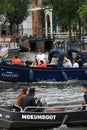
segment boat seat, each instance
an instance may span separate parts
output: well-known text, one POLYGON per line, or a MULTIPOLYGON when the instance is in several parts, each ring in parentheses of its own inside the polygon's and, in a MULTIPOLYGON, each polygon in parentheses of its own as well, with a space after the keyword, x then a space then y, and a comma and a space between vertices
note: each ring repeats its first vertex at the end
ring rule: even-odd
POLYGON ((13 110, 16 111, 22 111, 22 108, 16 105, 13 105, 13 110))
POLYGON ((32 108, 29 106, 27 107, 25 107, 24 111, 35 112, 42 112, 42 108, 38 107, 37 108, 33 107, 32 108))

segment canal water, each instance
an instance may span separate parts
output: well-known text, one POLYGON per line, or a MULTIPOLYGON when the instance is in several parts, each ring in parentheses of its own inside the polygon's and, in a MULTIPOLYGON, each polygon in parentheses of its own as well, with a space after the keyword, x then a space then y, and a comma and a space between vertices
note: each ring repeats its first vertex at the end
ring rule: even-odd
MULTIPOLYGON (((37 83, 12 83, 0 82, 0 106, 5 105, 3 106, 15 104, 16 99, 18 95, 19 95, 22 90, 23 87, 26 86, 30 88, 31 87, 35 87, 36 91, 36 95, 42 97, 43 101, 45 100, 49 106, 50 105, 71 104, 82 104, 83 102, 83 86, 84 82, 87 82, 85 81, 81 81, 73 80, 75 81, 59 82, 50 81, 46 82, 42 81, 37 83)), ((58 128, 50 129, 47 130, 87 130, 87 128, 85 127, 73 128, 61 127, 63 128, 59 127, 58 128)), ((32 56, 35 57, 33 56, 37 54, 32 55, 31 53, 29 53, 31 54, 27 53, 21 53, 17 54, 25 61, 28 56, 32 56)), ((10 57, 12 57, 11 55, 10 57)))
MULTIPOLYGON (((70 81, 66 82, 47 82, 31 83, 12 83, 0 82, 0 103, 1 107, 2 105, 6 106, 10 105, 15 104, 16 99, 18 95, 19 95, 22 90, 23 87, 26 86, 30 88, 31 87, 35 87, 36 91, 36 95, 39 96, 41 96, 43 100, 45 99, 48 105, 52 105, 57 104, 57 105, 62 104, 77 104, 75 103, 82 104, 83 102, 83 83, 85 82, 79 81, 70 81)), ((87 130, 87 128, 83 127, 85 128, 69 128, 65 127, 61 128, 57 127, 59 128, 49 129, 47 130, 66 130, 64 129, 69 130, 87 130)))

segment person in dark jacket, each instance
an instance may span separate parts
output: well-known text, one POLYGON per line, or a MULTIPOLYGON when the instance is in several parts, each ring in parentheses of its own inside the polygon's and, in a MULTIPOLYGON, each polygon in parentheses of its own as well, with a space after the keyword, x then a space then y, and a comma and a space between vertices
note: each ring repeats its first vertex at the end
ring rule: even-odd
POLYGON ((21 106, 23 110, 27 107, 28 107, 28 109, 25 110, 28 111, 33 111, 31 112, 35 111, 33 112, 40 111, 41 111, 41 108, 38 107, 38 109, 37 106, 42 106, 42 105, 41 101, 37 98, 35 96, 35 88, 31 88, 30 87, 29 92, 27 96, 26 95, 23 101, 21 106), (29 105, 31 107, 32 107, 31 109, 30 107, 29 109, 29 105), (33 108, 33 107, 37 107, 35 108, 33 108))
POLYGON ((85 88, 83 88, 84 96, 83 94, 84 99, 84 103, 82 105, 81 110, 86 110, 87 108, 86 109, 87 101, 87 83, 84 83, 83 87, 85 88))
POLYGON ((87 83, 84 83, 84 90, 83 88, 84 96, 84 103, 87 104, 87 83))

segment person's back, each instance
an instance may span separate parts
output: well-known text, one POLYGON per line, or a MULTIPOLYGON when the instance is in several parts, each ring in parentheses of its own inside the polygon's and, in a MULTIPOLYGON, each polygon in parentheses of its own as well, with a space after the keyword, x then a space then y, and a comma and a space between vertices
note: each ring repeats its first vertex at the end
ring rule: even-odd
POLYGON ((24 99, 21 106, 23 109, 28 106, 35 106, 35 100, 32 94, 28 94, 24 99))
POLYGON ((12 63, 15 64, 21 64, 21 62, 20 57, 19 59, 16 55, 14 58, 13 56, 12 63))
POLYGON ((30 88, 29 93, 27 96, 26 95, 23 101, 21 106, 23 109, 24 111, 25 108, 31 106, 29 107, 33 107, 28 109, 30 110, 28 111, 39 111, 41 109, 37 108, 33 108, 34 107, 38 105, 38 103, 36 101, 35 96, 34 98, 35 94, 35 88, 30 88))
POLYGON ((25 97, 23 101, 21 106, 23 109, 28 106, 35 106, 35 101, 34 97, 35 93, 35 89, 34 88, 30 88, 28 95, 25 97))
POLYGON ((16 105, 19 106, 21 106, 24 98, 26 96, 28 89, 27 87, 24 87, 21 94, 17 97, 16 105))

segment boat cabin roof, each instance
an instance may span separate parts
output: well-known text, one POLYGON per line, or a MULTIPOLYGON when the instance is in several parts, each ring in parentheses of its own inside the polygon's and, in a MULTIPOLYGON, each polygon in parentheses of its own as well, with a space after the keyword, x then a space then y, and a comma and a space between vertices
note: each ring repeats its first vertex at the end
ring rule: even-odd
MULTIPOLYGON (((62 66, 64 55, 65 57, 65 54, 62 50, 58 49, 53 49, 55 50, 51 50, 48 55, 48 60, 50 64, 52 60, 52 58, 58 58, 58 62, 57 66, 60 67, 62 66)), ((80 57, 83 63, 87 62, 86 61, 86 57, 84 53, 82 51, 74 49, 70 49, 67 51, 67 55, 68 57, 71 61, 72 63, 74 58, 73 55, 73 53, 76 53, 77 56, 77 53, 80 57)))
POLYGON ((79 55, 82 61, 82 63, 85 63, 86 61, 86 56, 85 55, 82 51, 74 49, 70 48, 72 49, 69 49, 67 53, 68 54, 68 58, 72 61, 70 62, 73 62, 73 53, 75 53, 79 55))
POLYGON ((53 57, 56 58, 58 58, 58 66, 61 67, 62 65, 63 60, 64 56, 64 52, 62 50, 54 49, 56 50, 52 50, 49 52, 48 59, 49 63, 51 63, 53 57))

